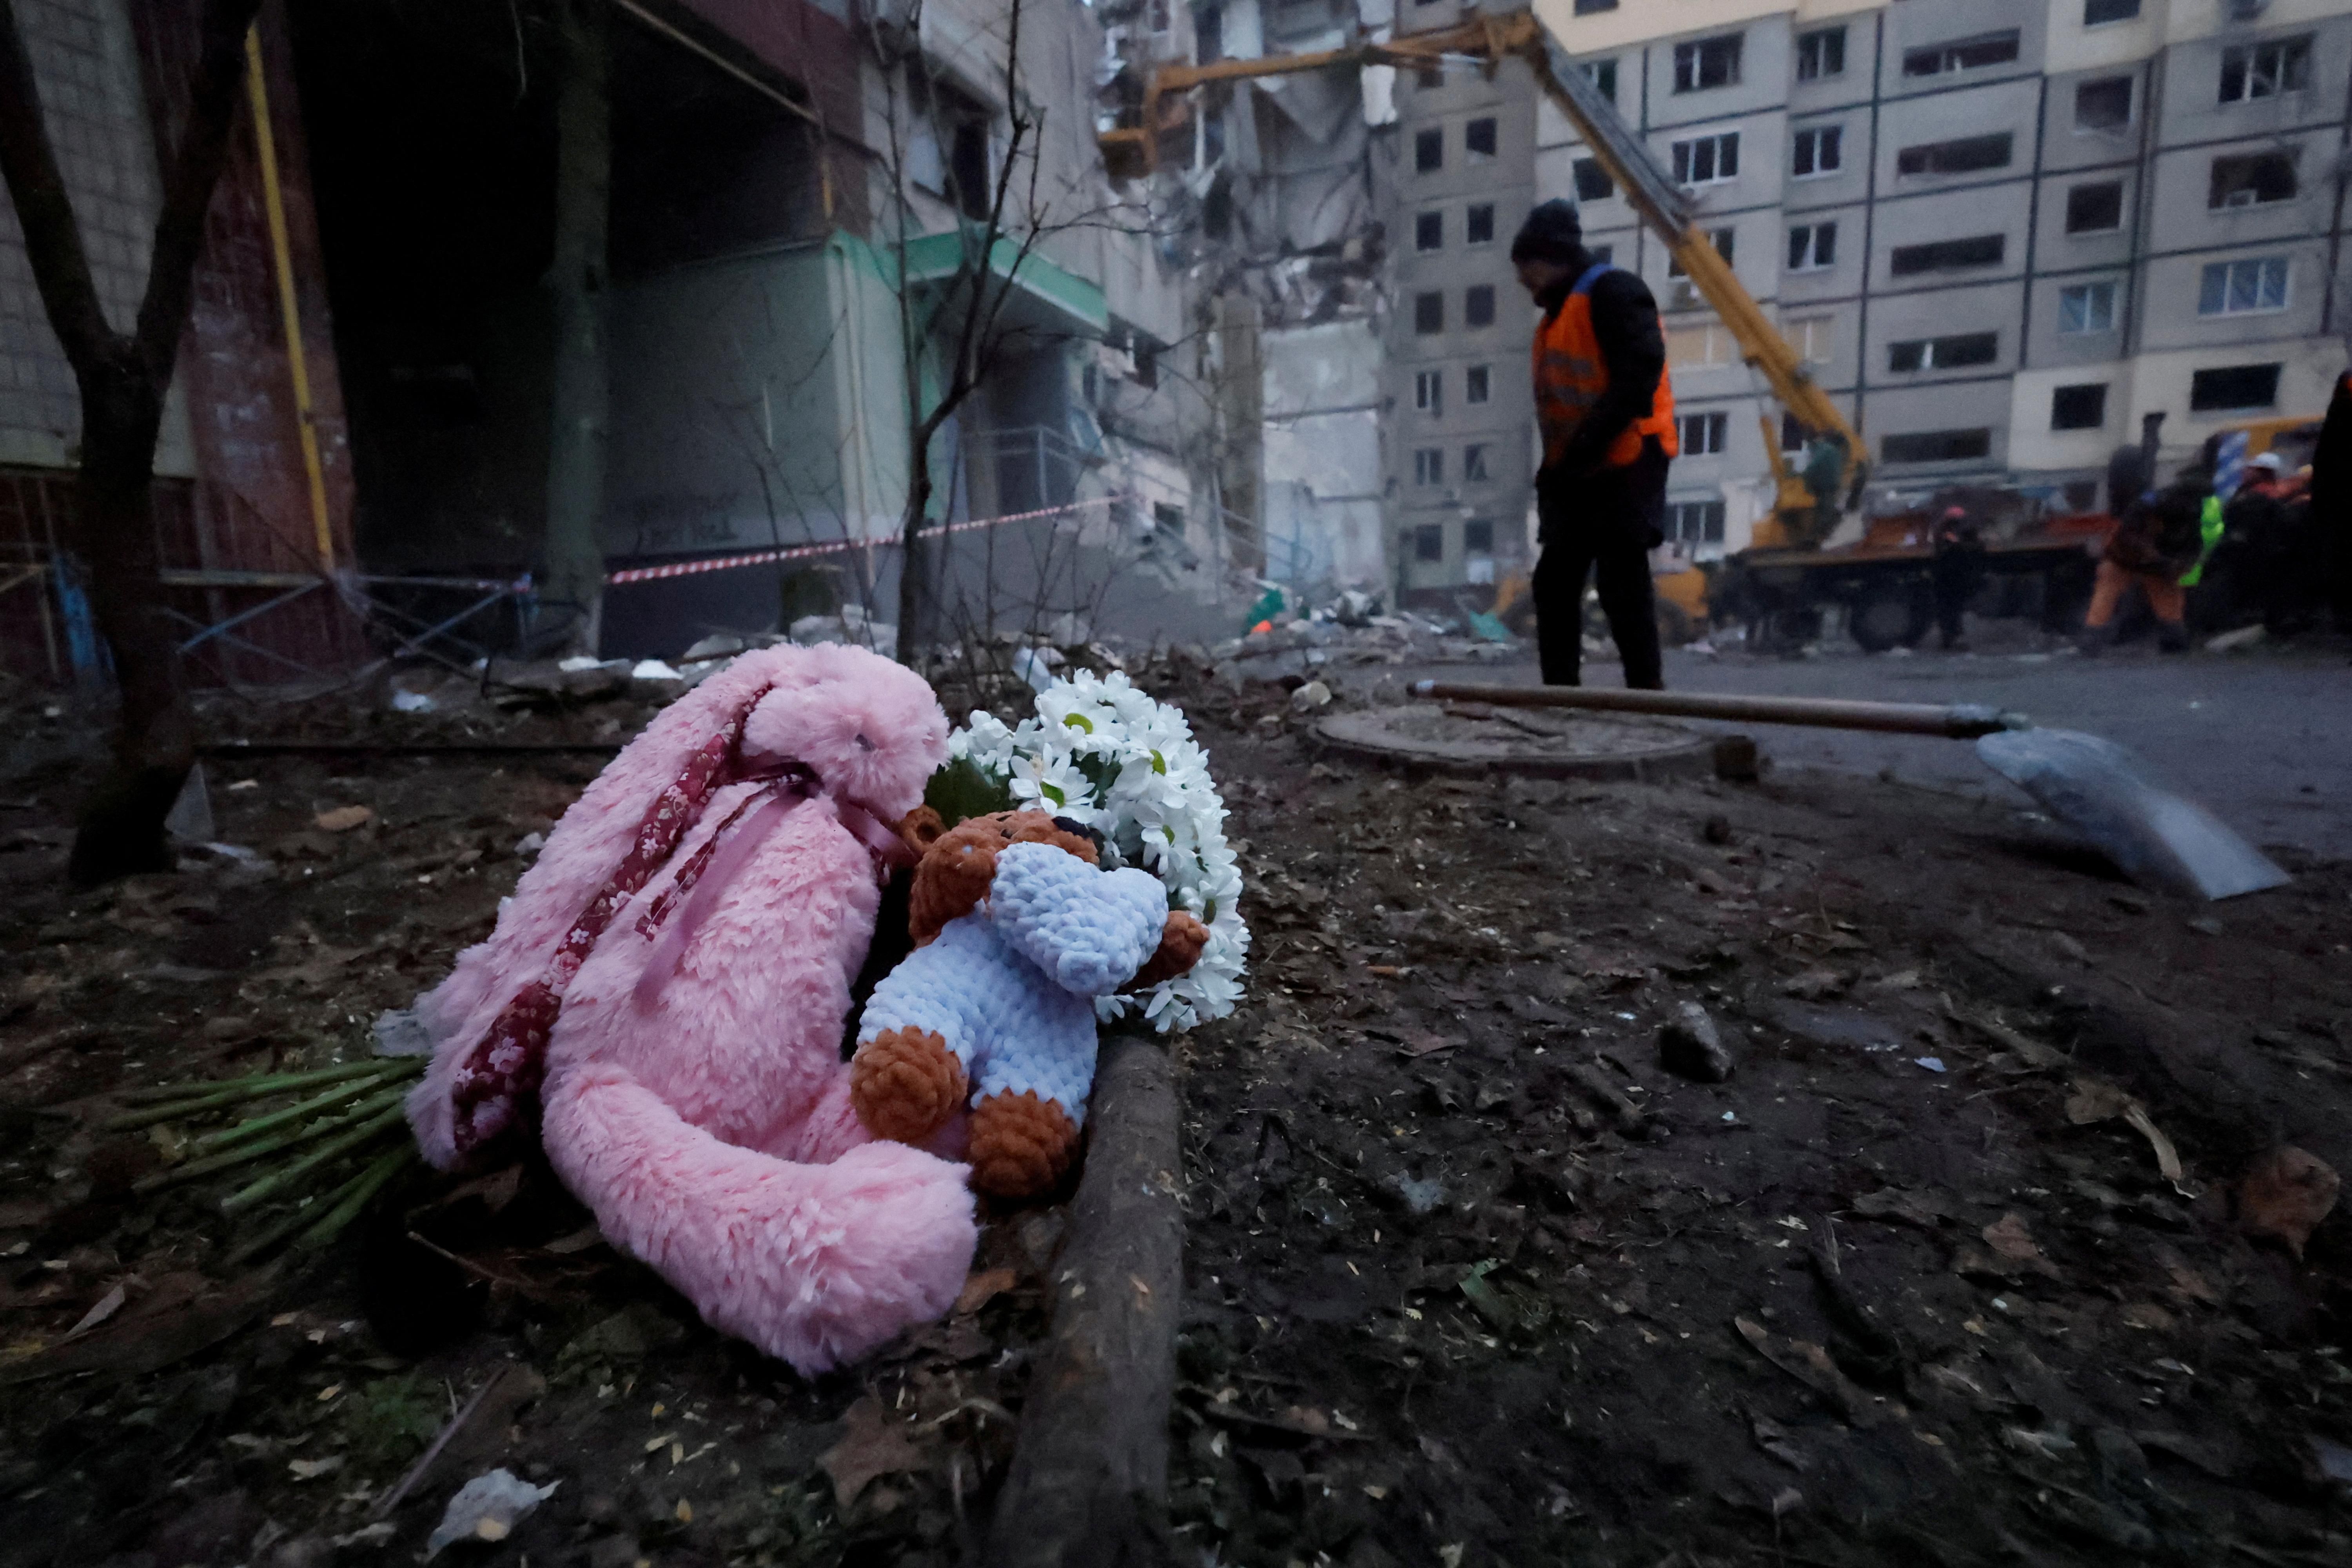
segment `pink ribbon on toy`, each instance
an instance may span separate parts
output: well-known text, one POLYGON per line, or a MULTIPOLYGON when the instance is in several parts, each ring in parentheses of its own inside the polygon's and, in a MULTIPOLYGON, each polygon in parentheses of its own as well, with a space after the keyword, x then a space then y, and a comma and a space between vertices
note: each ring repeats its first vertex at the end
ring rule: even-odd
POLYGON ((465 1156, 506 1130, 542 1081, 545 1052, 567 987, 620 909, 654 879, 720 786, 754 779, 763 783, 697 851, 637 922, 640 934, 655 938, 682 898, 688 909, 661 939, 637 986, 636 1005, 647 1006, 734 876, 788 814, 814 799, 823 799, 874 857, 877 879, 913 857, 896 835, 863 808, 828 795, 814 771, 794 758, 748 763, 739 754, 743 724, 768 688, 750 695, 650 807, 619 868, 570 928, 540 976, 518 992, 452 1073, 454 1147, 465 1156), (730 837, 728 830, 749 814, 752 817, 730 837))

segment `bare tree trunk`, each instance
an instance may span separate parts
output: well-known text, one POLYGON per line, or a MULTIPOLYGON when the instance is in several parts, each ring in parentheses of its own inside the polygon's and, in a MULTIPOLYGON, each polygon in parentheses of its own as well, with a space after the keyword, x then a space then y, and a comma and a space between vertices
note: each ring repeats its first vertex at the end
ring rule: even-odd
POLYGON ((926 432, 918 424, 910 445, 908 497, 903 528, 898 614, 898 626, 896 656, 900 662, 920 672, 929 651, 933 614, 928 542, 922 538, 929 500, 934 491, 926 432))
POLYGON ((207 0, 201 24, 202 47, 175 151, 168 159, 145 290, 132 333, 118 332, 105 318, 42 111, 34 72, 11 0, 0 0, 0 161, 47 315, 78 380, 81 453, 72 546, 89 574, 93 612, 112 661, 121 700, 111 766, 85 804, 69 864, 69 875, 84 884, 171 865, 163 822, 194 762, 194 729, 173 633, 161 600, 160 550, 152 516, 152 464, 163 403, 188 314, 206 213, 226 153, 247 59, 244 45, 260 0, 207 0))
POLYGON ((548 569, 541 601, 576 613, 568 638, 572 651, 593 655, 598 649, 604 571, 600 535, 605 485, 610 391, 607 317, 608 237, 611 175, 610 14, 606 0, 559 0, 564 66, 556 110, 557 151, 555 227, 551 279, 555 326, 545 550, 548 569))

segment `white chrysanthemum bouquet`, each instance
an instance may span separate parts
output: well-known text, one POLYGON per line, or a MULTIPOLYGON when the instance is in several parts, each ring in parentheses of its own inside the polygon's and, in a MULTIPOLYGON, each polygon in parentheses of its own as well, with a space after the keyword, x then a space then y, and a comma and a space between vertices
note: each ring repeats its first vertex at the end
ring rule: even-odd
POLYGON ((1192 971, 1138 995, 1098 998, 1097 1014, 1106 1022, 1139 1008, 1159 1031, 1188 1027, 1231 1013, 1238 1001, 1250 935, 1239 911, 1242 876, 1223 834, 1224 806, 1183 714, 1134 687, 1123 671, 1102 677, 1085 671, 1055 681, 1037 695, 1035 715, 1013 728, 982 710, 950 737, 950 752, 1009 794, 1014 807, 1038 809, 1084 824, 1100 833, 1111 847, 1105 864, 1139 866, 1154 872, 1169 889, 1170 906, 1191 911, 1209 930, 1206 946, 1192 971))

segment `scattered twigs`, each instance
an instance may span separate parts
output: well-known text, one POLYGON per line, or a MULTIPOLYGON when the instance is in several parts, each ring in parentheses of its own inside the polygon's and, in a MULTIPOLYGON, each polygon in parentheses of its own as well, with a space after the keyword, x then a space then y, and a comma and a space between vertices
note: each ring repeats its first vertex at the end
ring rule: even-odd
POLYGON ((370 1510, 370 1518, 383 1518, 394 1510, 430 1469, 454 1437, 462 1430, 501 1382, 513 1371, 511 1363, 499 1368, 443 1427, 425 1450, 395 1486, 376 1501, 370 1510))

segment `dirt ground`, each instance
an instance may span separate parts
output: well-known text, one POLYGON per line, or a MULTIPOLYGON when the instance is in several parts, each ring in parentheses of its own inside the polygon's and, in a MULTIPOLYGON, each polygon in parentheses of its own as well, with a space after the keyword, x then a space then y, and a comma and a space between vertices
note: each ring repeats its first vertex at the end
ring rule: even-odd
MULTIPOLYGON (((2338 1347, 2352 1303, 2352 1243, 2339 1216, 2302 1237, 2311 1184, 2241 1181, 2292 1144, 2337 1169, 2352 1159, 2352 868, 2294 858, 2292 887, 2205 910, 2129 889, 2021 813, 1915 789, 1791 771, 1757 784, 1563 784, 1408 778, 1318 760, 1281 688, 1162 670, 1211 748, 1251 884, 1252 994, 1241 1012, 1182 1042, 1190 1222, 1168 1546, 1185 1563, 1604 1564, 2352 1562, 2352 1413, 2338 1347), (1688 1002, 1706 1008, 1737 1065, 1727 1083, 1693 1082, 1661 1069, 1657 1031, 1688 1002)), ((409 1182, 331 1250, 240 1266, 213 1185, 133 1192, 171 1156, 170 1134, 99 1132, 126 1089, 364 1055, 369 1018, 427 985, 488 925, 540 831, 600 765, 591 755, 253 757, 211 766, 217 837, 258 856, 192 855, 179 873, 74 896, 60 882, 69 813, 95 735, 23 691, 8 696, 0 776, 0 1563, 147 1567, 411 1561, 459 1483, 496 1465, 555 1491, 503 1542, 451 1548, 466 1564, 951 1563, 967 1555, 1009 1454, 1062 1218, 1054 1207, 994 1216, 959 1312, 859 1368, 810 1384, 709 1331, 647 1271, 611 1251, 540 1165, 409 1182), (436 1436, 470 1407, 446 1447, 386 1507, 436 1436), (337 833, 318 817, 354 805, 373 818, 337 833)), ((335 705, 215 712, 216 734, 374 741, 616 742, 648 711, 625 697, 535 715, 456 702, 421 718, 335 705)))

